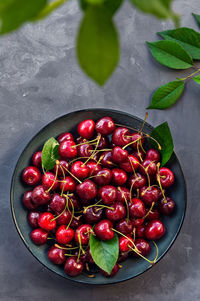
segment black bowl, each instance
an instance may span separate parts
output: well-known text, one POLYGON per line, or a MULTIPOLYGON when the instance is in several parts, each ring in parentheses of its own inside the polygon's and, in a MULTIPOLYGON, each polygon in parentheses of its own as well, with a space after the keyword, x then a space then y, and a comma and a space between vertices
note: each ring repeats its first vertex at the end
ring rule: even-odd
MULTIPOLYGON (((116 276, 112 278, 105 278, 99 273, 97 273, 95 278, 89 278, 85 275, 81 275, 77 277, 73 278, 66 275, 62 267, 57 266, 51 263, 47 257, 47 252, 48 246, 46 245, 39 247, 34 244, 33 243, 30 238, 30 233, 31 229, 27 221, 27 213, 24 209, 21 201, 23 193, 26 189, 21 180, 21 174, 24 168, 30 164, 31 157, 34 152, 41 149, 46 140, 51 137, 56 137, 61 133, 67 131, 75 132, 77 124, 81 121, 87 119, 92 119, 95 121, 104 116, 109 116, 113 118, 116 123, 135 128, 139 130, 143 122, 142 120, 129 114, 114 110, 108 109, 90 109, 86 110, 76 111, 65 115, 53 121, 43 128, 39 133, 35 135, 25 148, 20 157, 15 168, 12 180, 11 189, 11 208, 14 221, 19 234, 24 243, 30 252, 46 267, 62 277, 82 283, 97 284, 108 284, 115 283, 127 280, 137 276, 141 274, 152 267, 146 260, 138 258, 131 258, 123 263, 123 268, 119 270, 116 276)), ((174 173, 176 178, 175 183, 169 193, 176 203, 176 210, 172 216, 168 217, 163 217, 163 221, 166 227, 167 231, 166 235, 157 242, 159 250, 159 254, 158 261, 165 255, 175 240, 181 228, 184 218, 186 207, 186 187, 183 173, 179 162, 176 155, 174 153, 168 165, 168 166, 174 173)), ((144 127, 144 132, 150 134, 153 128, 147 122, 144 127)), ((156 254, 156 249, 152 246, 152 250, 149 258, 154 258, 156 254)))

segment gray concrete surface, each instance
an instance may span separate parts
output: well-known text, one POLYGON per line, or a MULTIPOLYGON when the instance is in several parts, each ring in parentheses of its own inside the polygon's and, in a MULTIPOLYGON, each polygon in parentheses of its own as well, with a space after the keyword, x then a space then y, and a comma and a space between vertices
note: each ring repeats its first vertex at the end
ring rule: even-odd
MULTIPOLYGON (((157 31, 168 29, 173 25, 169 22, 162 22, 141 14, 130 8, 129 4, 125 4, 116 17, 116 22, 120 32, 122 50, 121 61, 115 73, 103 88, 99 88, 96 84, 89 80, 78 67, 75 56, 75 36, 81 16, 76 0, 72 0, 42 22, 37 24, 28 24, 14 34, 0 38, 0 188, 0 301, 7 301, 39 300, 48 301, 73 301, 77 300, 104 301, 159 301, 200 300, 200 238, 199 234, 200 220, 199 216, 200 212, 199 192, 200 182, 200 144, 199 125, 200 103, 200 86, 192 82, 189 83, 181 100, 171 110, 150 112, 148 120, 153 126, 168 120, 174 137, 176 151, 180 159, 186 176, 188 191, 188 205, 185 223, 177 240, 163 260, 150 271, 137 278, 124 283, 112 286, 98 287, 78 285, 63 279, 46 270, 35 260, 22 243, 16 231, 11 217, 9 203, 9 193, 11 176, 17 159, 24 147, 33 135, 47 123, 59 116, 73 110, 91 107, 102 107, 113 108, 131 113, 143 118, 152 92, 158 86, 185 74, 162 67, 152 59, 144 43, 147 40, 155 40, 157 31)), ((176 0, 174 4, 175 9, 182 15, 182 24, 186 26, 197 27, 190 13, 194 11, 198 14, 200 6, 199 0, 176 0)))

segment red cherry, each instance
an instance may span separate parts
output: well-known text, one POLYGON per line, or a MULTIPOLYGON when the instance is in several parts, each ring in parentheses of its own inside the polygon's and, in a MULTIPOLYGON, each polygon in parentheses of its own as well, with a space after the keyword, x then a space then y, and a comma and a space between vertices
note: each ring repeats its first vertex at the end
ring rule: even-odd
POLYGON ((31 211, 28 215, 28 219, 29 223, 32 228, 36 228, 40 227, 38 225, 38 219, 40 215, 40 212, 36 211, 31 211))
POLYGON ((119 250, 122 252, 128 252, 132 248, 134 247, 133 242, 133 237, 132 239, 130 235, 128 235, 127 238, 122 236, 120 237, 119 238, 119 250))
POLYGON ((66 192, 64 191, 68 191, 72 192, 75 191, 76 187, 76 183, 74 179, 70 176, 66 176, 68 177, 64 177, 66 178, 61 181, 63 182, 60 182, 60 190, 66 192))
POLYGON ((65 257, 65 251, 63 249, 55 247, 56 246, 52 246, 48 251, 48 257, 50 261, 57 265, 61 265, 65 263, 66 258, 65 257))
POLYGON ((22 201, 24 206, 28 209, 33 210, 37 208, 37 205, 33 203, 32 198, 32 191, 26 191, 23 196, 22 201))
POLYGON ((35 153, 34 154, 32 158, 33 165, 39 169, 41 168, 41 159, 42 151, 39 151, 35 153))
POLYGON ((100 222, 96 224, 94 229, 95 233, 99 239, 104 240, 109 240, 113 238, 114 237, 114 233, 112 229, 113 227, 113 225, 111 221, 109 220, 101 220, 100 222))
POLYGON ((144 238, 145 236, 145 226, 143 225, 139 225, 141 226, 136 227, 136 237, 140 238, 144 238))
POLYGON ((75 239, 78 244, 80 244, 79 238, 80 238, 82 246, 83 245, 88 245, 89 241, 89 238, 91 234, 92 228, 92 226, 88 224, 84 224, 80 226, 76 229, 75 235, 75 239))
MULTIPOLYGON (((148 214, 146 218, 148 220, 150 220, 159 219, 160 215, 158 211, 159 210, 153 209, 155 210, 152 209, 148 214)), ((149 210, 150 209, 147 209, 147 213, 149 210)))
MULTIPOLYGON (((150 253, 151 247, 150 249, 150 244, 145 240, 141 238, 139 238, 135 240, 135 245, 141 255, 146 256, 150 253)), ((135 256, 140 256, 136 253, 134 253, 135 256)))
POLYGON ((32 202, 37 206, 45 205, 49 203, 51 197, 50 193, 45 191, 43 186, 41 185, 38 186, 33 189, 31 197, 32 197, 32 202))
POLYGON ((61 157, 65 159, 70 159, 76 157, 77 153, 76 145, 74 141, 68 140, 67 141, 63 141, 59 146, 58 150, 60 157, 61 157))
POLYGON ((31 238, 34 243, 38 245, 42 245, 46 243, 47 241, 48 236, 48 232, 47 232, 42 229, 39 228, 34 230, 31 233, 31 238))
POLYGON ((119 270, 119 265, 116 263, 113 268, 110 274, 109 274, 106 272, 100 269, 101 274, 106 277, 108 278, 111 277, 115 276, 119 270))
POLYGON ((115 146, 112 150, 112 160, 117 163, 121 163, 127 160, 128 158, 128 151, 118 146, 115 146))
POLYGON ((99 141, 97 149, 100 150, 100 149, 104 149, 108 147, 109 141, 107 137, 105 137, 101 136, 99 141))
POLYGON ((142 143, 143 146, 144 142, 144 139, 142 134, 140 133, 135 133, 131 134, 131 142, 133 142, 130 146, 134 149, 136 149, 137 151, 138 145, 139 147, 142 143))
POLYGON ((117 201, 125 203, 124 202, 131 200, 130 199, 130 190, 128 188, 124 187, 118 187, 117 194, 117 201))
POLYGON ((77 185, 76 187, 76 191, 79 197, 83 199, 84 200, 89 201, 95 198, 97 194, 97 188, 95 184, 90 180, 86 180, 82 183, 77 185))
POLYGON ((112 169, 112 180, 114 184, 118 186, 119 185, 124 185, 126 183, 127 179, 127 175, 125 171, 121 169, 117 168, 113 168, 115 169, 112 169))
POLYGON ((100 186, 108 185, 111 182, 112 178, 112 173, 110 169, 105 168, 101 170, 96 174, 96 176, 94 178, 95 183, 96 183, 100 186))
POLYGON ((173 212, 175 208, 175 202, 173 201, 174 200, 168 197, 164 198, 162 198, 159 203, 158 208, 161 213, 167 215, 171 215, 173 212))
POLYGON ((129 179, 129 183, 133 190, 135 190, 141 188, 146 185, 146 180, 145 176, 140 174, 141 173, 136 173, 132 175, 131 176, 129 179))
POLYGON ((116 229, 117 230, 123 234, 126 235, 132 233, 133 229, 133 225, 131 221, 126 219, 123 219, 118 222, 117 223, 115 227, 116 229))
POLYGON ((76 216, 74 216, 70 225, 71 228, 75 229, 79 227, 83 222, 82 221, 82 216, 74 217, 76 216))
POLYGON ((58 189, 59 185, 59 181, 55 178, 55 175, 51 172, 46 172, 42 177, 42 181, 41 179, 42 184, 47 191, 51 186, 51 189, 52 191, 58 189))
POLYGON ((73 135, 69 132, 65 132, 61 134, 60 134, 58 138, 57 139, 58 143, 60 144, 65 141, 70 141, 68 140, 73 141, 74 140, 73 135))
POLYGON ((123 147, 124 146, 131 142, 130 135, 130 133, 128 129, 123 127, 118 127, 120 128, 115 129, 112 136, 112 142, 117 146, 123 147))
POLYGON ((146 154, 146 155, 145 159, 153 161, 157 163, 160 161, 161 157, 161 156, 158 150, 154 149, 149 149, 146 154))
POLYGON ((153 202, 157 202, 157 201, 159 197, 159 189, 157 187, 153 186, 147 187, 145 186, 140 189, 140 197, 141 199, 146 205, 151 206, 151 205, 153 202))
POLYGON ((81 157, 90 157, 92 153, 93 150, 93 146, 91 145, 86 142, 85 144, 78 145, 77 148, 78 156, 81 157))
POLYGON ((126 210, 123 204, 119 202, 114 203, 111 207, 113 209, 106 209, 106 215, 107 219, 111 220, 112 222, 117 221, 123 219, 126 215, 126 210))
POLYGON ((146 212, 144 203, 139 199, 135 198, 133 198, 130 203, 129 206, 129 212, 131 217, 134 218, 140 218, 144 217, 146 212))
POLYGON ((102 135, 107 135, 111 134, 114 130, 115 128, 115 124, 112 118, 107 116, 105 117, 104 117, 100 119, 96 122, 96 127, 95 125, 96 132, 101 134, 102 135))
POLYGON ((56 226, 56 220, 54 220, 54 215, 52 213, 48 212, 43 212, 45 213, 41 213, 38 219, 38 223, 39 227, 47 231, 49 231, 53 230, 56 226))
POLYGON ((133 170, 136 170, 138 168, 139 164, 139 160, 135 157, 133 155, 129 155, 127 160, 123 162, 120 164, 120 168, 127 172, 133 172, 133 170))
POLYGON ((59 176, 63 177, 67 172, 68 168, 69 170, 69 165, 67 161, 65 160, 60 160, 59 163, 59 165, 55 164, 53 171, 55 175, 56 173, 56 169, 57 171, 58 176, 59 176))
POLYGON ((50 202, 49 206, 51 210, 57 213, 61 213, 64 209, 66 204, 66 199, 57 193, 54 193, 50 202))
POLYGON ((111 151, 107 151, 103 153, 102 156, 101 164, 105 167, 108 168, 112 168, 114 164, 113 165, 112 159, 112 155, 111 151))
POLYGON ((98 222, 102 219, 103 211, 103 210, 96 206, 92 207, 90 207, 85 211, 83 212, 84 218, 87 223, 93 224, 98 222))
POLYGON ((84 164, 82 161, 77 161, 73 163, 71 167, 71 170, 70 170, 73 175, 79 179, 83 179, 87 177, 89 173, 89 168, 85 165, 84 164))
POLYGON ((59 216, 56 220, 58 225, 68 225, 71 219, 71 213, 67 210, 66 210, 62 213, 63 214, 59 216))
POLYGON ((131 219, 131 221, 133 225, 133 227, 137 227, 143 225, 144 221, 144 218, 133 218, 135 219, 131 219))
POLYGON ((65 225, 61 225, 61 227, 60 225, 56 232, 56 241, 61 244, 67 244, 71 242, 74 236, 74 231, 70 228, 66 228, 66 226, 65 225))
POLYGON ((164 235, 166 231, 164 226, 162 222, 159 220, 154 220, 150 221, 146 227, 145 231, 145 235, 147 239, 151 240, 155 240, 159 239, 164 235))
POLYGON ((139 146, 139 151, 138 149, 132 152, 131 154, 135 157, 140 161, 142 157, 143 160, 145 157, 145 153, 139 146))
POLYGON ((114 186, 108 185, 106 185, 102 187, 99 190, 99 198, 103 200, 103 202, 105 205, 109 205, 113 203, 115 200, 116 202, 117 194, 117 190, 114 186))
POLYGON ((77 276, 81 274, 84 268, 84 265, 82 261, 77 259, 78 258, 74 256, 70 256, 72 257, 69 257, 66 261, 64 268, 65 273, 70 276, 73 277, 77 276))
POLYGON ((120 252, 119 255, 117 262, 120 263, 126 261, 128 258, 129 253, 128 255, 129 252, 120 252))
POLYGON ((27 185, 34 186, 39 182, 41 178, 41 174, 38 168, 34 166, 29 166, 27 167, 23 170, 22 177, 23 180, 27 185))
POLYGON ((98 163, 94 161, 88 161, 90 162, 86 163, 87 168, 88 166, 89 171, 88 176, 96 175, 102 168, 100 164, 96 164, 98 163))
POLYGON ((162 187, 165 188, 170 187, 174 182, 174 173, 169 169, 165 167, 161 167, 163 168, 160 168, 159 172, 160 180, 162 187))
POLYGON ((77 130, 80 136, 86 139, 88 139, 92 138, 93 134, 94 134, 95 124, 93 120, 89 119, 83 121, 78 124, 77 130))
POLYGON ((156 174, 157 170, 157 168, 156 163, 147 159, 145 159, 142 163, 140 167, 140 170, 142 174, 146 175, 147 173, 151 176, 156 174))

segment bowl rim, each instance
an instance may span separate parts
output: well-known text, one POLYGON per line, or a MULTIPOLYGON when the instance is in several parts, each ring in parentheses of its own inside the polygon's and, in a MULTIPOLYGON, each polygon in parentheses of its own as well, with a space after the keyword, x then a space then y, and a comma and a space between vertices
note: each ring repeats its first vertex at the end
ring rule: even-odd
MULTIPOLYGON (((96 285, 111 285, 121 283, 140 276, 155 266, 168 252, 171 248, 178 236, 182 228, 185 218, 188 202, 186 181, 180 161, 175 151, 173 151, 180 168, 183 178, 185 197, 185 204, 179 227, 177 229, 176 233, 167 248, 153 266, 150 266, 144 270, 144 271, 133 276, 130 276, 125 279, 104 283, 90 283, 86 281, 71 277, 66 277, 60 274, 46 265, 33 253, 25 239, 18 225, 15 214, 14 209, 14 202, 12 193, 14 188, 14 179, 16 175, 17 167, 22 155, 34 138, 35 138, 46 128, 53 123, 64 117, 69 116, 73 114, 78 113, 90 111, 96 112, 97 111, 105 111, 124 115, 128 115, 130 117, 135 119, 140 122, 144 122, 141 118, 126 112, 113 109, 109 108, 90 108, 84 109, 79 110, 71 111, 56 118, 51 121, 44 126, 35 134, 31 138, 21 152, 14 167, 12 176, 11 180, 10 191, 10 207, 13 221, 16 229, 22 241, 31 254, 35 257, 34 258, 48 270, 57 275, 65 279, 65 280, 69 280, 79 284, 96 285)), ((155 128, 147 122, 145 124, 151 129, 155 128)))

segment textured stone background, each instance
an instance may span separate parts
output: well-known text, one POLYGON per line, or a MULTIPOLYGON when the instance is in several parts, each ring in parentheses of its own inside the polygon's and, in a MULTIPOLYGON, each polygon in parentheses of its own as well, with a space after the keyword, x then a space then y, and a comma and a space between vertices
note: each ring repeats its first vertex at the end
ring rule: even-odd
MULTIPOLYGON (((200 88, 197 84, 190 82, 181 100, 172 108, 166 111, 154 111, 150 112, 148 121, 155 125, 167 120, 171 127, 175 143, 175 148, 180 159, 185 173, 188 189, 188 205, 186 217, 181 233, 172 248, 162 261, 150 271, 137 278, 121 284, 113 286, 97 287, 78 285, 63 279, 46 270, 36 261, 24 246, 16 231, 11 217, 9 205, 9 193, 11 176, 17 159, 24 147, 33 135, 47 123, 59 116, 73 110, 91 107, 107 107, 129 112, 143 118, 151 94, 154 89, 170 80, 174 80, 176 76, 183 76, 185 72, 176 72, 160 66, 151 57, 144 43, 147 40, 156 40, 156 32, 169 28, 173 25, 169 22, 161 22, 137 12, 126 3, 115 18, 120 32, 122 51, 120 64, 115 73, 104 87, 100 88, 83 74, 77 65, 75 55, 75 36, 81 16, 76 0, 72 0, 41 23, 27 25, 16 33, 0 39, 0 175, 1 179, 0 204, 0 301, 6 301, 41 300, 45 301, 70 300, 98 300, 115 301, 121 300, 148 301, 158 301, 200 300, 200 239, 199 234, 200 220, 199 216, 200 208, 199 197, 200 149, 199 121, 200 105, 199 96, 200 88)), ((182 25, 197 28, 190 12, 198 13, 200 8, 199 0, 175 0, 175 8, 182 16, 182 25)))

